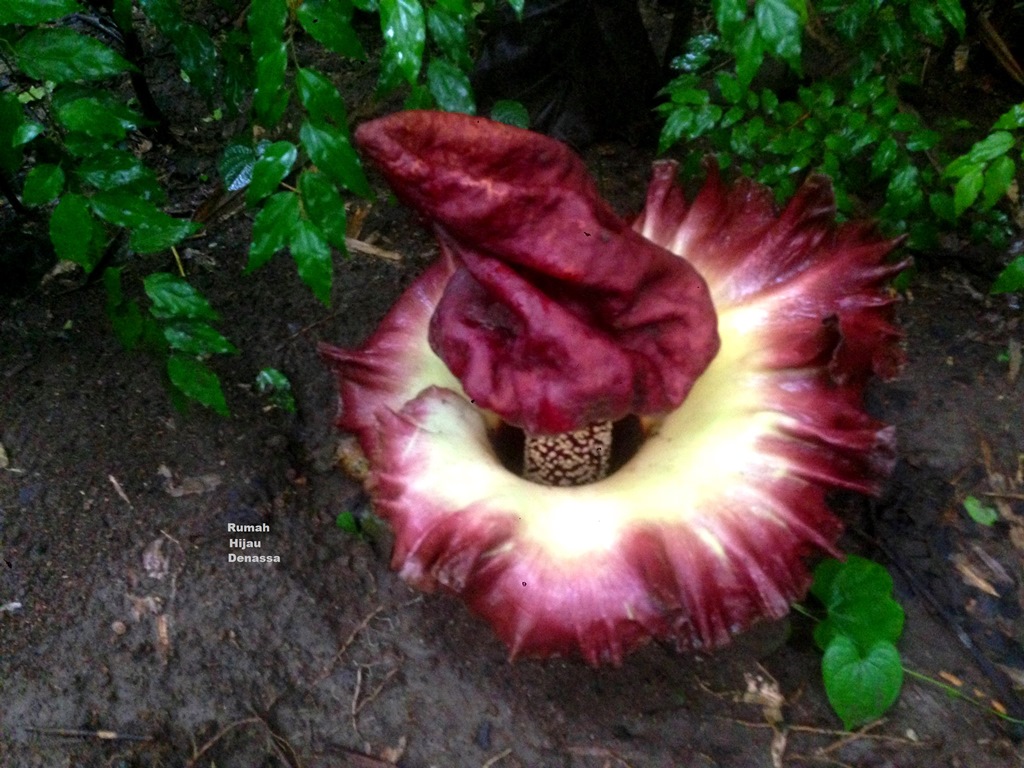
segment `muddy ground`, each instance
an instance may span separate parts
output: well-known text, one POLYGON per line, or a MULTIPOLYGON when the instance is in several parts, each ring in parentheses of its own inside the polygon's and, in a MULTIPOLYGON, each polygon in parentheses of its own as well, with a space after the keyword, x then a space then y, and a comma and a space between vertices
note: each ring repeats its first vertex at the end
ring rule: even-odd
MULTIPOLYGON (((365 224, 381 245, 404 254, 399 263, 358 255, 338 265, 332 309, 318 305, 283 258, 256 278, 239 279, 250 222, 239 213, 190 245, 204 260, 190 265, 192 277, 223 313, 223 326, 243 352, 219 365, 233 413, 225 419, 197 407, 184 414, 172 406, 158 366, 146 355, 125 353, 106 329, 101 285, 45 290, 8 304, 0 326, 0 437, 10 464, 0 472, 0 603, 21 605, 0 615, 0 766, 374 766, 355 752, 411 768, 503 766, 771 767, 775 748, 785 765, 1009 767, 1024 760, 1014 728, 982 708, 917 679, 908 679, 899 702, 882 723, 857 736, 842 735, 825 697, 806 619, 758 629, 720 654, 683 656, 652 645, 617 669, 592 670, 574 661, 507 662, 503 646, 453 598, 418 595, 388 571, 387 537, 358 538, 336 528, 335 517, 366 506, 364 495, 335 467, 334 392, 314 349, 319 340, 352 345, 364 338, 396 296, 431 257, 435 248, 403 211, 382 201, 365 224), (269 524, 261 553, 280 557, 280 564, 229 564, 227 523, 269 524), (272 408, 250 386, 258 369, 269 364, 283 370, 295 385, 296 414, 272 408), (778 686, 784 722, 772 729, 761 702, 744 702, 749 678, 778 686)), ((1019 303, 984 295, 988 278, 947 259, 942 269, 925 265, 900 309, 910 361, 901 380, 874 389, 872 408, 899 427, 901 461, 885 499, 837 499, 850 530, 844 544, 889 566, 909 617, 901 648, 907 667, 934 678, 961 681, 966 696, 1020 711, 1012 685, 1022 677, 1021 563, 1024 523, 1019 464, 1024 453, 1024 386, 1000 356, 1023 331, 1019 303), (999 491, 1000 520, 990 528, 971 521, 960 507, 964 495, 999 491)), ((627 207, 641 205, 643 166, 628 147, 605 146, 588 158, 601 168, 607 194, 627 207)))
MULTIPOLYGON (((239 210, 190 241, 185 263, 190 278, 212 300, 240 354, 217 363, 233 414, 225 419, 197 407, 183 413, 172 405, 158 364, 143 354, 124 352, 108 330, 102 284, 72 279, 3 299, 0 316, 0 615, 0 766, 374 767, 394 763, 407 768, 755 768, 782 765, 1003 768, 1024 765, 1021 730, 992 711, 1001 708, 1024 720, 1018 686, 1024 684, 1022 594, 1024 531, 1024 384, 1005 354, 1024 337, 1022 305, 1013 298, 986 296, 1000 256, 929 254, 899 310, 910 360, 902 378, 871 390, 871 410, 899 427, 900 462, 883 499, 836 498, 849 530, 843 546, 887 565, 909 618, 900 647, 907 668, 961 692, 958 698, 932 683, 908 676, 900 700, 884 720, 856 734, 844 734, 825 697, 809 620, 801 618, 757 628, 720 654, 681 656, 654 644, 628 658, 621 668, 593 670, 575 661, 509 661, 491 632, 452 598, 419 595, 388 571, 388 536, 353 536, 335 526, 339 512, 365 512, 367 498, 336 468, 333 383, 314 352, 319 340, 353 346, 366 337, 398 294, 432 258, 436 249, 411 218, 382 195, 361 234, 403 257, 397 262, 359 254, 338 263, 331 308, 318 304, 283 257, 252 278, 241 278, 252 218, 239 210), (260 553, 280 558, 273 564, 228 563, 230 524, 268 524, 260 553), (274 408, 251 385, 266 365, 285 371, 294 386, 296 413, 274 408), (996 506, 1000 518, 989 528, 969 519, 961 503, 970 493, 996 506)), ((586 155, 607 196, 625 212, 640 207, 651 155, 611 143, 586 155)), ((192 212, 213 189, 194 180, 215 173, 208 159, 162 158, 185 183, 179 211, 192 212)), ((174 264, 157 256, 128 264, 128 281, 174 264)))

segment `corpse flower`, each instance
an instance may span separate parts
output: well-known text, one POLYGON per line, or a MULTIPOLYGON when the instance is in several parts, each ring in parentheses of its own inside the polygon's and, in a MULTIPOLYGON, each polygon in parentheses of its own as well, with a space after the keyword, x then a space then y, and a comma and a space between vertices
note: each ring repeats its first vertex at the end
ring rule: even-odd
POLYGON ((399 198, 431 222, 442 256, 404 293, 365 345, 355 352, 322 346, 340 390, 339 427, 356 435, 369 467, 366 483, 376 512, 395 530, 392 566, 413 586, 454 592, 491 624, 516 657, 580 654, 589 664, 620 663, 623 655, 653 637, 687 650, 716 648, 758 619, 782 617, 810 584, 804 557, 819 551, 834 552, 841 525, 825 506, 828 489, 875 492, 894 461, 894 432, 862 411, 863 389, 873 374, 890 378, 902 362, 886 280, 903 266, 885 261, 894 244, 863 223, 836 224, 831 185, 813 175, 779 214, 769 190, 746 179, 727 187, 713 168, 692 203, 683 199, 673 161, 656 162, 644 212, 630 225, 601 199, 581 160, 562 144, 540 135, 471 116, 409 111, 369 122, 355 133, 359 148, 379 167, 399 198))

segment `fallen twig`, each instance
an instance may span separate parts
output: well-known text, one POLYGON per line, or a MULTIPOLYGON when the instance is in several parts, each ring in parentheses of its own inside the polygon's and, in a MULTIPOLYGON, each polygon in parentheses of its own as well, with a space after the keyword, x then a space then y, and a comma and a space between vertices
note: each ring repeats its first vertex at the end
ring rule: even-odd
POLYGON ((271 726, 268 720, 257 712, 251 705, 249 708, 252 713, 262 724, 271 738, 271 745, 283 763, 287 765, 291 768, 301 768, 301 762, 294 748, 286 738, 277 734, 271 726), (285 752, 285 747, 287 750, 288 755, 285 752))
POLYGON ((989 497, 1010 499, 1019 500, 1024 500, 1024 493, 1002 492, 982 492, 981 495, 989 497))
POLYGON ((374 256, 392 261, 401 261, 402 257, 400 253, 380 248, 365 241, 349 237, 345 237, 345 242, 348 249, 368 255, 374 256))
POLYGON ((381 604, 373 609, 368 615, 361 620, 357 626, 353 629, 324 669, 321 675, 310 684, 315 686, 330 676, 334 671, 337 664, 345 654, 353 643, 358 635, 368 626, 373 619, 385 609, 385 605, 381 604))
POLYGON ((915 573, 896 557, 893 551, 881 541, 855 528, 854 533, 878 549, 908 582, 911 588, 926 604, 933 614, 939 618, 953 634, 974 661, 979 670, 983 673, 993 686, 1000 701, 1005 705, 1012 720, 1024 720, 1024 704, 1014 691, 1009 677, 990 660, 975 643, 970 633, 917 577, 915 573))
POLYGON ((193 768, 204 754, 208 751, 229 732, 234 729, 243 726, 263 723, 262 719, 257 717, 252 717, 230 723, 219 731, 200 748, 196 751, 193 747, 193 757, 185 764, 185 768, 193 768))
POLYGON ((130 509, 134 509, 133 505, 120 483, 113 474, 109 474, 108 478, 115 490, 117 494, 127 505, 130 509))
MULTIPOLYGON (((854 732, 837 729, 832 729, 801 725, 786 725, 787 731, 820 735, 842 737, 847 741, 853 741, 863 739, 908 744, 918 746, 924 746, 925 742, 904 737, 885 734, 875 734, 868 731, 884 723, 884 718, 869 724, 854 732)), ((722 717, 725 719, 748 728, 775 728, 770 723, 755 721, 749 721, 722 717)))
MULTIPOLYGON (((380 683, 364 698, 356 703, 356 697, 353 698, 353 717, 357 716, 364 708, 378 697, 388 683, 399 671, 399 667, 395 667, 388 672, 380 683)), ((357 685, 361 677, 357 672, 357 685)))
POLYGON ((566 750, 571 754, 587 757, 595 757, 614 760, 624 768, 632 768, 634 767, 620 755, 614 751, 603 747, 570 747, 566 750))
POLYGON ((37 727, 29 726, 24 729, 28 732, 54 736, 77 738, 93 738, 108 741, 123 741, 146 742, 151 740, 152 736, 143 736, 131 734, 123 734, 108 730, 97 730, 37 727))
POLYGON ((506 749, 490 758, 483 763, 481 768, 489 768, 513 753, 511 748, 506 748, 506 749))

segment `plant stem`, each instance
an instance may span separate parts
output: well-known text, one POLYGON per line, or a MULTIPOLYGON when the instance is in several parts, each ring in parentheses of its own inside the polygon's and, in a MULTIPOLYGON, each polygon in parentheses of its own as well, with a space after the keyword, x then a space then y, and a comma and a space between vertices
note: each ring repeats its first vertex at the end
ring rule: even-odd
POLYGON ((1008 722, 1024 726, 1024 720, 1015 718, 991 705, 987 705, 972 698, 956 687, 924 674, 914 671, 903 665, 903 673, 920 681, 929 683, 944 690, 948 695, 965 701, 990 713, 1008 722))

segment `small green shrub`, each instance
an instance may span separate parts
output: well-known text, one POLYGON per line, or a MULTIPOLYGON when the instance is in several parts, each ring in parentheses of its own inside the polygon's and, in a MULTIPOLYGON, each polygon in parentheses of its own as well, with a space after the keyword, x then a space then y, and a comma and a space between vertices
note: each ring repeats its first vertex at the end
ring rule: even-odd
MULTIPOLYGON (((973 237, 1003 246, 1009 233, 1009 217, 999 207, 1014 181, 1024 146, 1024 104, 1016 105, 999 118, 984 137, 962 156, 951 152, 943 132, 930 125, 900 98, 900 87, 920 84, 924 52, 943 46, 950 36, 963 37, 966 20, 960 0, 871 0, 807 2, 803 0, 713 0, 715 31, 695 36, 674 63, 679 75, 662 91, 668 100, 659 107, 665 121, 658 146, 663 153, 682 140, 705 142, 726 168, 730 166, 771 186, 781 199, 790 196, 807 171, 821 171, 833 177, 839 212, 845 216, 862 215, 856 199, 879 198, 883 202, 876 214, 888 232, 908 234, 910 248, 935 248, 940 233, 953 230, 969 217, 973 237), (812 14, 817 41, 834 61, 826 74, 810 77, 804 42, 812 14), (757 84, 768 58, 790 69, 796 87, 774 88, 757 84)), ((1022 265, 1012 266, 996 283, 993 290, 1020 290, 1022 265)), ((964 118, 944 131, 977 127, 964 118)))
MULTIPOLYGON (((368 198, 372 192, 351 142, 345 100, 324 72, 299 64, 298 43, 307 36, 327 55, 366 61, 368 48, 377 56, 380 96, 404 87, 407 105, 476 112, 469 80, 477 18, 492 6, 461 0, 265 0, 250 4, 243 28, 210 31, 185 16, 178 0, 108 0, 85 6, 77 0, 9 0, 0 7, 0 62, 17 77, 0 95, 0 178, 22 179, 19 199, 16 185, 5 182, 3 189, 17 209, 34 208, 49 218, 49 234, 57 257, 80 265, 87 274, 102 269, 109 316, 117 337, 129 348, 142 346, 162 358, 175 392, 225 415, 229 409, 210 359, 238 350, 213 327, 218 315, 188 281, 175 247, 200 230, 200 224, 165 213, 168 196, 157 174, 131 146, 131 137, 145 130, 160 138, 166 126, 148 90, 142 58, 136 11, 174 48, 182 76, 209 110, 210 118, 248 113, 245 131, 227 144, 218 167, 228 191, 242 190, 255 222, 245 271, 251 273, 287 249, 300 277, 323 304, 330 303, 334 252, 346 254, 344 201, 354 195, 368 198), (122 281, 135 270, 107 264, 113 251, 122 246, 135 255, 173 251, 179 274, 157 273, 141 277, 147 308, 128 298, 122 281), (122 51, 71 26, 72 14, 101 14, 125 43, 122 51), (353 24, 356 10, 379 17, 376 36, 353 24), (296 130, 282 127, 284 115, 297 113, 296 130), (287 190, 281 182, 298 176, 287 190), (121 88, 128 79, 134 92, 121 88)), ((500 103, 502 119, 523 122, 521 105, 500 103)), ((520 14, 523 0, 508 2, 520 14)))
POLYGON ((884 567, 863 558, 851 555, 844 561, 830 559, 822 562, 815 570, 811 593, 825 608, 825 617, 815 627, 814 640, 823 652, 822 673, 827 697, 848 730, 880 718, 895 702, 901 690, 904 670, 896 644, 903 631, 904 611, 892 598, 893 581, 884 567))

